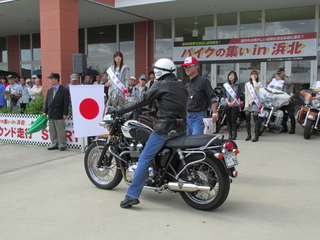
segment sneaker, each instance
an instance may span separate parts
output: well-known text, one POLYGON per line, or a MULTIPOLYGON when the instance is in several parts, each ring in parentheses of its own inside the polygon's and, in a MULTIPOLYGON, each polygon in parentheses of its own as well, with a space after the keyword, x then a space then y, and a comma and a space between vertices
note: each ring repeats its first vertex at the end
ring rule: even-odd
POLYGON ((133 198, 126 195, 124 200, 122 202, 121 200, 120 207, 123 208, 129 208, 133 206, 131 205, 136 205, 140 203, 139 199, 133 198))

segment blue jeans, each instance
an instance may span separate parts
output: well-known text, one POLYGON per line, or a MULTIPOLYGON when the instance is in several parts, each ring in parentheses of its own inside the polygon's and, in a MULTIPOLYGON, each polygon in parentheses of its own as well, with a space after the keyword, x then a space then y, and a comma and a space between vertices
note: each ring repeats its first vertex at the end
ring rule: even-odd
POLYGON ((185 134, 185 132, 177 132, 170 135, 164 134, 152 133, 149 138, 144 149, 143 150, 139 158, 138 164, 133 180, 130 185, 127 191, 127 196, 138 199, 142 191, 144 185, 148 177, 149 173, 148 169, 149 169, 151 161, 153 160, 156 155, 168 140, 185 134))
POLYGON ((207 116, 206 110, 201 112, 189 112, 187 115, 187 120, 186 118, 187 124, 187 135, 204 134, 205 124, 204 126, 203 118, 206 118, 207 116))

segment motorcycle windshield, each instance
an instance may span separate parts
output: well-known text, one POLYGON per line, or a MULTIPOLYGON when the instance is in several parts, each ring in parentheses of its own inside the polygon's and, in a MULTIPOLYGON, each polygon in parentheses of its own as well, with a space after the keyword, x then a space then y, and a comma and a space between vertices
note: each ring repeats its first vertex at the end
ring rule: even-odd
POLYGON ((126 102, 124 98, 123 99, 123 94, 121 94, 117 89, 113 89, 110 94, 106 104, 105 107, 104 115, 107 114, 109 109, 123 106, 126 102))
POLYGON ((269 85, 267 86, 270 90, 271 89, 282 91, 284 86, 284 80, 278 80, 275 78, 273 78, 269 85))

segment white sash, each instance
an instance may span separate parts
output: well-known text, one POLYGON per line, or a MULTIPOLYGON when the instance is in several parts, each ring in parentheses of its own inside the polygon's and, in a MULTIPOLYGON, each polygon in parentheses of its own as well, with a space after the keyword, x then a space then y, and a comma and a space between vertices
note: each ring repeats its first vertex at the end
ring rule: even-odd
POLYGON ((247 82, 246 85, 253 100, 258 107, 259 111, 262 107, 260 103, 259 98, 258 98, 254 89, 251 83, 249 82, 247 82))
MULTIPOLYGON (((232 88, 229 84, 230 83, 224 83, 224 85, 223 85, 229 94, 230 94, 233 99, 237 98, 237 96, 233 89, 232 88)), ((242 105, 239 98, 238 98, 236 102, 238 103, 239 108, 243 107, 242 106, 242 105)))
POLYGON ((127 90, 123 83, 121 81, 114 72, 110 66, 107 71, 107 73, 109 76, 109 78, 117 88, 121 91, 126 95, 127 94, 127 90))

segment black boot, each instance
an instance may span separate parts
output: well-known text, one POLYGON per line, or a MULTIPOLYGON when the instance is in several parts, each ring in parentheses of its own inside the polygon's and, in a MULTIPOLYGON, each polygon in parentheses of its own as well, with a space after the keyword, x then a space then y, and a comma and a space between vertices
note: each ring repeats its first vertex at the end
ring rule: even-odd
POLYGON ((288 132, 287 123, 288 117, 287 113, 284 113, 284 115, 282 121, 282 127, 283 127, 281 132, 283 133, 288 132))
POLYGON ((232 140, 233 136, 232 135, 232 131, 231 124, 229 123, 227 123, 227 131, 228 129, 229 138, 227 139, 232 140))
POLYGON ((289 134, 294 134, 295 132, 295 118, 294 117, 290 117, 291 125, 291 131, 290 129, 289 134))
POLYGON ((251 140, 251 129, 250 118, 250 114, 246 114, 246 124, 247 134, 247 138, 244 140, 247 141, 251 140))
POLYGON ((236 140, 237 136, 237 123, 232 123, 232 140, 236 140))
POLYGON ((255 128, 255 136, 253 140, 252 141, 252 142, 256 142, 259 141, 260 129, 259 119, 258 115, 254 115, 253 118, 254 118, 255 128))

